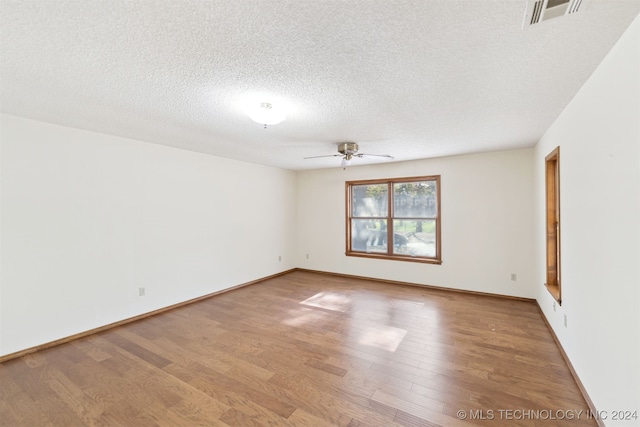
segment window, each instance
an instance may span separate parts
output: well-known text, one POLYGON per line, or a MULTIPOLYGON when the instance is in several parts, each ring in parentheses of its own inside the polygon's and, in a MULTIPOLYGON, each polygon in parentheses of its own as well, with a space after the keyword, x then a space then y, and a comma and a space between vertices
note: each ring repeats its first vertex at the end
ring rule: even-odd
POLYGON ((545 158, 546 210, 546 287, 558 303, 561 303, 560 260, 560 188, 559 181, 560 177, 559 172, 559 146, 545 158))
POLYGON ((346 255, 441 264, 440 237, 440 176, 420 177, 346 182, 347 204, 347 220, 346 255))

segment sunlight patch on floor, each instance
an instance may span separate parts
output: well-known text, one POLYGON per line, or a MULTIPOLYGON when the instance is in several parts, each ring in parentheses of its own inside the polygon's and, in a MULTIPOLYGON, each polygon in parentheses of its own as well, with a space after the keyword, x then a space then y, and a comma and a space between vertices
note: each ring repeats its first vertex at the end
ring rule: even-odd
POLYGON ((325 309, 334 311, 347 312, 351 305, 351 298, 342 294, 330 292, 321 292, 300 303, 301 304, 325 309))
POLYGON ((317 310, 307 309, 300 310, 289 310, 288 313, 290 317, 282 321, 283 324, 290 326, 297 327, 302 326, 306 324, 312 324, 321 323, 326 321, 329 314, 317 310))
POLYGON ((358 340, 359 344, 379 348, 394 353, 408 332, 406 330, 389 326, 378 326, 380 327, 371 328, 362 334, 358 340))

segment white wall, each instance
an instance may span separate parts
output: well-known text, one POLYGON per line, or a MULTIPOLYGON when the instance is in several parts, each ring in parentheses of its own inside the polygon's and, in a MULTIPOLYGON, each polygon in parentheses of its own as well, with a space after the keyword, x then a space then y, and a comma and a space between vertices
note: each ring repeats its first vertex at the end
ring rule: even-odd
MULTIPOLYGON (((628 410, 640 412, 640 56, 640 22, 638 17, 535 148, 536 244, 536 290, 539 303, 556 333, 597 409, 603 411, 628 410), (562 306, 553 311, 553 299, 543 286, 545 280, 544 199, 544 158, 555 146, 560 146, 562 306), (562 323, 566 314, 567 326, 562 323)), ((637 425, 638 421, 614 422, 609 415, 606 425, 637 425)))
POLYGON ((166 147, 9 116, 1 115, 1 243, 2 251, 0 299, 0 354, 4 355, 286 270, 294 267, 295 173, 166 147), (138 296, 138 287, 146 287, 146 297, 138 296))
POLYGON ((298 267, 326 271, 476 291, 533 298, 533 201, 531 196, 533 187, 533 149, 521 150, 352 167, 346 169, 338 168, 298 172, 298 267), (442 253, 443 265, 437 265, 388 260, 378 260, 345 256, 345 181, 366 179, 420 176, 441 174, 442 253), (517 281, 511 281, 510 273, 517 273, 517 281))

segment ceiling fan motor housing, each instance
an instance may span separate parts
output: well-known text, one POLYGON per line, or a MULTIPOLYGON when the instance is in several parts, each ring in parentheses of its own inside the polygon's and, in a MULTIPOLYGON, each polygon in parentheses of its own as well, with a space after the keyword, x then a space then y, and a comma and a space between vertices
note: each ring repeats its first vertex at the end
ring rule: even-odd
POLYGON ((357 144, 354 142, 343 142, 339 144, 338 148, 338 152, 344 155, 352 155, 357 153, 359 148, 357 144))

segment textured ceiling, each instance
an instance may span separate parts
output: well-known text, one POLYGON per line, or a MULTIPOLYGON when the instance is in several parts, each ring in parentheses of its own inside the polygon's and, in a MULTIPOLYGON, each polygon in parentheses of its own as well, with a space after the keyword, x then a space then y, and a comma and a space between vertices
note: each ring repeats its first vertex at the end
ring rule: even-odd
MULTIPOLYGON (((338 158, 303 160, 305 156, 335 154, 338 141, 357 141, 362 152, 395 155, 395 161, 533 146, 552 123, 640 11, 640 0, 591 0, 582 11, 522 29, 526 0, 208 0, 71 0, 1 0, 0 105, 4 113, 262 164, 296 170, 340 166, 338 158), (287 110, 287 121, 266 129, 250 120, 243 110, 247 101, 268 101, 287 110)), ((355 159, 353 165, 389 161, 378 158, 355 159)))

